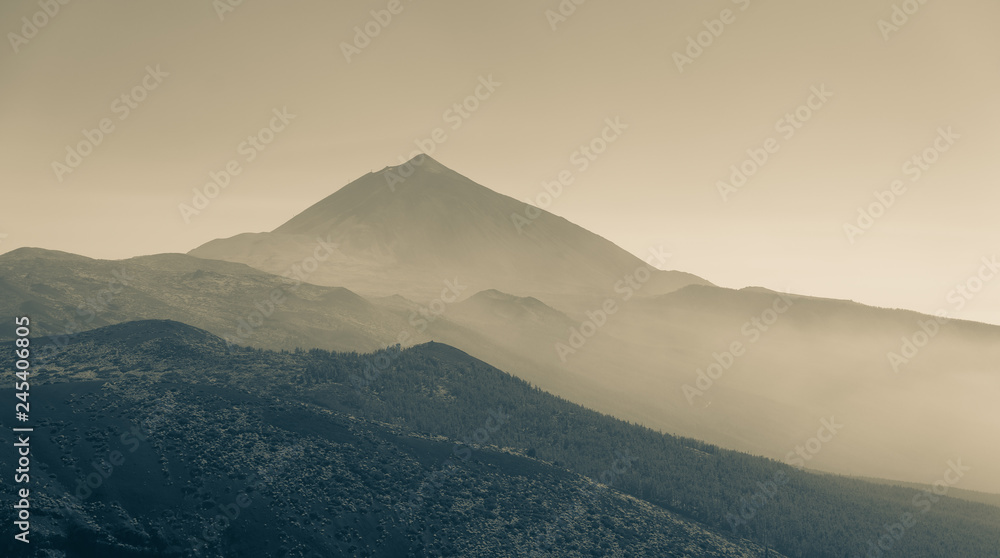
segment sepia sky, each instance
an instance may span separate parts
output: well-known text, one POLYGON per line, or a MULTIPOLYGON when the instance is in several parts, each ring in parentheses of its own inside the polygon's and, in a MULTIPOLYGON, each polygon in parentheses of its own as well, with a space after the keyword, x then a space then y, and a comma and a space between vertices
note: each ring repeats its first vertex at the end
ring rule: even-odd
POLYGON ((929 0, 910 16, 916 0, 840 0, 586 1, 558 21, 559 1, 482 2, 418 0, 346 2, 244 0, 227 12, 228 0, 69 2, 50 17, 36 0, 0 3, 4 44, 0 48, 0 252, 30 245, 111 259, 161 252, 185 252, 211 239, 271 229, 366 172, 406 160, 422 139, 439 162, 503 194, 537 202, 543 184, 567 170, 572 182, 545 208, 640 254, 663 245, 674 255, 667 267, 694 273, 725 287, 754 285, 966 318, 1000 324, 1000 275, 991 283, 981 259, 1000 254, 1000 155, 1000 5, 994 0, 929 0), (183 215, 179 209, 233 160, 240 172, 197 214, 183 215), (730 181, 733 164, 752 170, 744 185, 720 194, 719 181, 730 181), (367 26, 376 36, 346 55, 343 46, 367 26), (891 191, 894 180, 899 193, 891 203, 878 202, 874 192, 891 191), (878 216, 859 225, 858 208, 873 205, 878 216), (959 306, 954 289, 970 280, 973 289, 959 306), (588 158, 577 150, 592 143, 607 150, 588 158), (257 142, 261 150, 246 140, 269 126, 257 142), (452 105, 465 102, 476 110, 455 111, 452 105), (86 156, 67 155, 82 142, 86 156), (616 119, 628 129, 605 130, 616 119), (849 240, 844 224, 858 226, 849 240))

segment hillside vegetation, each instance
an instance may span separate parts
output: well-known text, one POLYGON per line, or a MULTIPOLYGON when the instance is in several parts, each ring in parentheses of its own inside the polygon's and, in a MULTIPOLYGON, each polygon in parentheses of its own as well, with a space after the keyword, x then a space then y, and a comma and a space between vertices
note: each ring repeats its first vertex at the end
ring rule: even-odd
MULTIPOLYGON (((368 355, 317 350, 282 352, 237 348, 227 352, 226 344, 208 333, 173 322, 150 321, 117 325, 78 335, 54 361, 38 372, 36 381, 59 382, 48 389, 88 391, 91 401, 71 400, 72 413, 89 412, 135 422, 170 394, 185 411, 161 412, 165 432, 150 446, 189 448, 197 472, 232 481, 251 469, 255 446, 262 459, 298 445, 302 456, 291 471, 275 476, 296 483, 301 495, 287 500, 295 520, 314 512, 315 528, 339 515, 327 500, 306 510, 319 495, 314 477, 327 487, 338 452, 359 451, 365 468, 383 466, 382 484, 342 474, 334 494, 347 488, 362 501, 351 509, 390 521, 417 522, 400 529, 376 522, 372 533, 358 534, 374 552, 389 540, 374 536, 378 525, 427 551, 427 540, 464 540, 442 526, 467 529, 469 519, 458 511, 476 507, 478 497, 465 493, 456 501, 454 479, 466 478, 472 487, 488 470, 498 483, 517 483, 530 472, 551 490, 526 494, 511 489, 486 500, 492 489, 480 494, 485 511, 509 499, 530 508, 510 509, 503 525, 522 525, 516 547, 526 552, 547 541, 560 545, 572 540, 592 553, 623 556, 636 551, 630 542, 658 529, 653 517, 687 518, 738 541, 744 537, 766 543, 789 557, 861 557, 881 539, 896 555, 917 557, 996 556, 1000 550, 1000 508, 934 496, 933 502, 917 490, 800 471, 785 464, 663 434, 593 412, 553 396, 446 345, 431 343, 401 351, 394 348, 368 355), (596 516, 576 514, 573 494, 590 485, 575 475, 584 475, 632 497, 610 501, 606 505, 636 506, 647 526, 634 533, 611 512, 603 522, 597 505, 596 516), (137 404, 117 394, 122 389, 138 389, 137 404), (340 446, 313 447, 320 439, 340 446), (620 551, 600 545, 614 540, 620 551), (552 529, 565 521, 572 525, 566 529, 552 529), (430 512, 443 505, 440 518, 430 512)), ((170 453, 156 477, 177 483, 191 463, 170 453)), ((191 498, 240 492, 240 484, 215 487, 207 479, 191 498)), ((72 455, 67 462, 85 468, 88 455, 72 455)), ((78 417, 59 428, 84 428, 78 417)), ((469 540, 489 531, 468 530, 469 540)))

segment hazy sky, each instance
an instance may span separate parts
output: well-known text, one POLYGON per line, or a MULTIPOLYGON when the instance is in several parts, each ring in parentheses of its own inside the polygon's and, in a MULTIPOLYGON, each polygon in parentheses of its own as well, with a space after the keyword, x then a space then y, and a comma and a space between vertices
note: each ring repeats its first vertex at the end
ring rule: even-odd
POLYGON ((557 0, 492 2, 414 0, 347 2, 245 0, 227 12, 228 0, 70 2, 48 17, 36 0, 0 3, 0 21, 8 43, 0 49, 0 188, 0 252, 31 245, 110 259, 160 252, 185 252, 213 238, 273 228, 355 178, 406 158, 439 127, 447 138, 434 146, 434 158, 478 182, 519 199, 533 199, 565 169, 574 179, 547 208, 639 254, 663 244, 675 255, 669 265, 733 288, 754 285, 950 315, 1000 324, 1000 275, 958 310, 948 293, 980 271, 982 257, 1000 253, 998 166, 1000 146, 1000 5, 994 0, 931 0, 903 19, 916 0, 587 1, 559 22, 557 0), (233 159, 241 170, 209 205, 185 222, 179 208, 233 159), (843 228, 897 179, 907 189, 851 243, 843 228), (776 150, 742 187, 723 199, 718 183, 765 145, 776 150), (576 151, 603 133, 608 118, 628 126, 585 169, 576 151), (79 162, 67 153, 103 122, 110 131, 79 162), (365 25, 376 36, 346 56, 344 48, 365 25), (464 116, 448 110, 478 91, 481 97, 464 116), (263 133, 263 151, 243 142, 272 123, 279 131, 263 133), (926 170, 903 165, 929 148, 926 170), (800 109, 795 124, 779 121, 811 101, 813 109, 800 109), (384 26, 372 12, 397 11, 384 26))

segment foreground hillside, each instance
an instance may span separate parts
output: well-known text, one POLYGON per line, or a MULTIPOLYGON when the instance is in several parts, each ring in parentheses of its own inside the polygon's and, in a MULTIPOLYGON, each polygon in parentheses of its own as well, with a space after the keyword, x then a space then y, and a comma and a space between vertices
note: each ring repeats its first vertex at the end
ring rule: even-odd
MULTIPOLYGON (((312 370, 307 355, 242 350, 227 355, 225 343, 200 330, 172 322, 127 323, 82 334, 50 365, 38 370, 31 395, 38 423, 33 439, 32 549, 40 556, 97 557, 156 556, 311 557, 342 556, 391 557, 416 556, 630 556, 753 557, 764 551, 751 543, 730 540, 662 508, 618 492, 578 474, 493 443, 489 436, 516 427, 516 408, 482 408, 464 418, 475 441, 413 431, 404 424, 390 424, 300 401, 301 389, 291 387, 312 370)), ((612 476, 631 470, 635 459, 624 454, 608 462, 612 476)), ((2 555, 28 556, 7 537, 2 555)), ((337 356, 345 367, 360 364, 359 355, 337 356)), ((9 483, 0 485, 3 501, 13 501, 9 483)), ((11 453, 3 454, 0 466, 12 470, 11 453)), ((13 424, 2 422, 5 434, 13 424)))
MULTIPOLYGON (((165 541, 187 540, 198 519, 182 515, 185 510, 209 510, 244 489, 245 478, 289 447, 295 464, 270 474, 281 485, 266 485, 268 512, 268 527, 285 533, 289 553, 311 529, 335 518, 339 509, 313 503, 332 479, 354 496, 351 513, 397 517, 408 525, 403 530, 358 515, 354 528, 370 525, 371 531, 351 533, 351 541, 375 554, 396 540, 417 554, 453 538, 466 546, 435 550, 475 556, 472 542, 487 533, 495 549, 529 552, 553 543, 568 557, 577 549, 591 555, 680 556, 741 556, 747 547, 726 549, 717 538, 668 537, 657 550, 633 546, 682 516, 738 539, 762 540, 788 556, 829 557, 862 556, 880 540, 901 557, 996 556, 1000 550, 1000 508, 839 477, 806 473, 783 464, 660 433, 606 417, 554 397, 445 345, 433 344, 369 355, 312 352, 278 353, 240 348, 229 353, 223 342, 202 331, 171 322, 139 322, 104 328, 79 335, 39 374, 38 381, 64 382, 41 389, 64 390, 59 396, 37 394, 37 402, 50 397, 49 419, 65 422, 52 426, 48 473, 55 476, 54 496, 71 489, 95 451, 110 451, 130 423, 163 424, 135 454, 143 481, 166 485, 163 501, 176 503, 178 537, 163 535, 165 541), (484 522, 464 540, 460 535, 480 508, 474 494, 448 492, 456 478, 469 479, 469 486, 517 484, 544 477, 542 492, 503 492, 492 501, 481 493, 484 522), (590 486, 578 473, 603 482, 632 497, 586 507, 598 515, 584 515, 571 494, 590 486), (97 421, 92 432, 83 432, 83 419, 59 416, 58 404, 70 401, 69 408, 97 421), (348 467, 347 473, 329 463, 355 463, 345 455, 361 460, 356 469, 381 469, 370 481, 348 467), (194 495, 184 493, 180 479, 199 478, 194 495), (283 517, 308 518, 304 526, 285 525, 283 517), (75 450, 70 443, 79 433, 88 435, 75 450), (432 502, 442 506, 439 516, 428 512, 432 502), (496 524, 489 512, 506 519, 496 524)), ((131 481, 108 488, 107 497, 80 517, 144 517, 169 517, 164 510, 120 512, 115 494, 135 493, 131 481)), ((52 540, 64 540, 66 518, 55 514, 52 540)), ((137 520, 149 536, 163 530, 137 520)))

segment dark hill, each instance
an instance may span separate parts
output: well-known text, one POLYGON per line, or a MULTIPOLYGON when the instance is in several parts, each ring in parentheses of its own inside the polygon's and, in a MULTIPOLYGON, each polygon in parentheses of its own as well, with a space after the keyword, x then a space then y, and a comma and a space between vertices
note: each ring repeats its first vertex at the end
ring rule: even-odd
MULTIPOLYGON (((108 420, 146 420, 149 412, 164 429, 149 447, 166 453, 161 478, 177 482, 160 500, 170 502, 179 479, 196 478, 193 507, 208 510, 221 498, 244 489, 240 478, 298 444, 311 460, 296 464, 295 474, 273 474, 263 506, 288 545, 313 536, 315 545, 334 545, 318 533, 342 532, 326 523, 345 511, 322 495, 347 491, 346 509, 357 516, 341 540, 376 553, 397 544, 434 544, 435 552, 490 556, 530 552, 540 540, 552 540, 568 551, 555 555, 748 556, 746 547, 726 547, 711 535, 690 539, 703 525, 733 538, 765 539, 785 555, 827 558, 861 555, 907 512, 918 522, 892 543, 899 555, 928 557, 995 556, 999 550, 1000 508, 941 497, 926 513, 914 503, 921 493, 915 489, 879 485, 848 478, 803 472, 779 463, 622 422, 553 397, 458 350, 436 343, 366 355, 318 351, 277 353, 246 348, 199 358, 197 362, 164 360, 149 343, 110 350, 96 337, 69 346, 53 365, 37 371, 38 403, 52 419, 65 411, 108 420), (587 494, 569 472, 600 480, 634 499, 583 503, 566 493, 587 494), (473 456, 445 478, 432 475, 448 458, 447 446, 455 441, 468 444, 473 456), (383 509, 408 509, 406 502, 417 502, 416 523, 400 528, 383 520, 383 509), (670 530, 651 517, 688 518, 670 530), (113 358, 128 359, 131 372, 116 364, 113 358), (474 548, 485 540, 494 553, 474 548), (127 413, 113 402, 128 400, 127 413), (492 487, 477 496, 477 486, 492 487), (319 479, 326 490, 306 479, 319 479), (666 540, 649 535, 667 532, 666 540), (168 392, 174 400, 158 402, 168 392), (454 548, 440 545, 459 540, 454 548)), ((47 465, 65 487, 88 462, 91 450, 77 449, 59 433, 82 422, 77 417, 44 432, 54 443, 47 465)), ((170 513, 158 507, 154 516, 170 518, 176 532, 190 533, 192 516, 188 504, 170 513)), ((134 336, 111 335, 112 340, 141 338, 165 329, 173 336, 177 325, 143 321, 134 336)), ((176 337, 211 347, 211 337, 195 329, 176 337)), ((90 444, 111 445, 99 421, 90 444)), ((153 523, 139 522, 145 534, 160 533, 153 523)), ((88 514, 106 513, 102 507, 83 510, 88 514)), ((245 531, 234 531, 234 545, 245 531)))
MULTIPOLYGON (((304 401, 314 391, 299 384, 322 363, 359 371, 369 357, 355 354, 281 353, 241 349, 226 354, 225 342, 204 331, 174 322, 150 320, 108 327, 78 335, 51 364, 37 370, 31 394, 37 415, 32 441, 32 551, 38 555, 76 557, 195 556, 285 557, 356 556, 392 558, 410 556, 671 556, 752 558, 763 551, 752 543, 731 540, 675 514, 596 483, 580 475, 498 444, 502 431, 520 428, 515 408, 471 408, 460 436, 423 433, 401 422, 389 423, 304 401), (217 351, 196 360, 162 355, 164 345, 192 353, 217 351)), ((438 362, 475 363, 471 356, 433 342, 408 352, 397 363, 425 378, 424 366, 438 362)), ((4 556, 23 555, 9 536, 0 545, 4 556)), ((608 466, 625 473, 633 461, 612 456, 608 466)), ((476 363, 475 376, 497 377, 498 372, 476 363)), ((2 483, 0 497, 11 502, 11 484, 2 483)), ((13 468, 9 451, 0 457, 0 467, 13 468)), ((0 390, 0 396, 12 400, 11 390, 0 390)), ((3 433, 13 425, 2 417, 3 433)))

